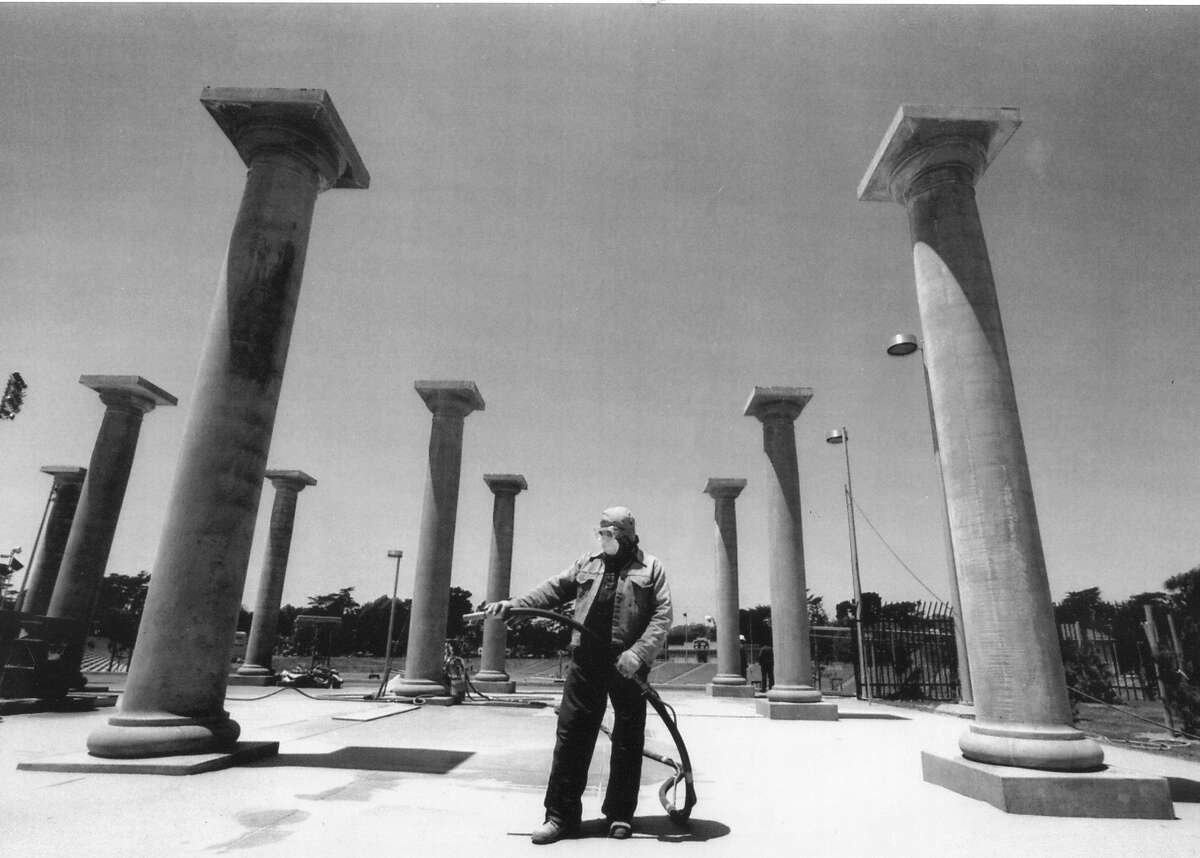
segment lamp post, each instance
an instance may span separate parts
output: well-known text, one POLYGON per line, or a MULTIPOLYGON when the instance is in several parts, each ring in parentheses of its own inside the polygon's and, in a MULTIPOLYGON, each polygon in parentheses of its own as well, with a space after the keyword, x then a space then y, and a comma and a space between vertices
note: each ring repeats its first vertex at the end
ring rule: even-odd
POLYGON ((950 527, 944 479, 939 448, 938 435, 935 422, 928 370, 924 360, 924 353, 916 336, 911 334, 898 334, 893 337, 886 350, 888 355, 902 357, 920 351, 924 382, 930 421, 930 428, 935 465, 939 484, 942 490, 942 518, 951 602, 955 627, 955 636, 960 688, 960 702, 967 705, 974 704, 969 660, 966 646, 961 601, 959 591, 957 569, 950 527))
POLYGON ((389 618, 387 636, 385 646, 385 665, 379 690, 376 696, 381 696, 390 677, 392 656, 394 624, 400 567, 400 563, 404 551, 396 549, 387 551, 387 557, 396 559, 393 593, 389 608, 389 618))
POLYGON ((846 474, 845 494, 846 498, 851 556, 851 568, 853 591, 855 604, 856 638, 860 668, 864 679, 863 688, 866 700, 872 698, 870 675, 865 657, 865 650, 862 626, 862 598, 854 514, 849 452, 849 439, 846 427, 827 432, 826 443, 842 446, 845 454, 846 474))

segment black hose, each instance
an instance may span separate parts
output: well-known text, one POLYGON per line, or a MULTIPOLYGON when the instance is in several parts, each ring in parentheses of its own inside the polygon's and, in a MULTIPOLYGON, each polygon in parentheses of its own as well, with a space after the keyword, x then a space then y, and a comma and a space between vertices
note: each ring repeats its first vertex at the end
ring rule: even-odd
MULTIPOLYGON (((673 711, 646 679, 635 674, 632 678, 668 729, 679 753, 680 762, 648 751, 643 751, 644 756, 675 769, 675 774, 660 786, 659 799, 671 820, 678 823, 686 823, 697 800, 690 758, 682 737, 679 732, 673 711), (685 792, 683 807, 676 807, 673 802, 678 786, 683 781, 685 792), (668 800, 668 792, 672 792, 672 799, 668 800)), ((556 612, 539 609, 511 607, 508 612, 507 618, 525 616, 545 618, 568 626, 602 643, 599 636, 574 619, 556 612)), ((487 615, 483 612, 465 614, 463 620, 469 623, 483 620, 487 615)))

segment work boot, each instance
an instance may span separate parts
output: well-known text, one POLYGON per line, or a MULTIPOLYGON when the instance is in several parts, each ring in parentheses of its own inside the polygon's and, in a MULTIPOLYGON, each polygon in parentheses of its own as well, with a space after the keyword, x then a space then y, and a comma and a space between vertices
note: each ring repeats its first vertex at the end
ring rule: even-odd
POLYGON ((610 820, 608 836, 614 839, 626 839, 630 837, 632 833, 632 827, 629 822, 620 820, 610 820))
POLYGON ((553 817, 548 817, 543 824, 533 831, 531 837, 532 843, 539 845, 549 844, 574 835, 576 827, 553 817))

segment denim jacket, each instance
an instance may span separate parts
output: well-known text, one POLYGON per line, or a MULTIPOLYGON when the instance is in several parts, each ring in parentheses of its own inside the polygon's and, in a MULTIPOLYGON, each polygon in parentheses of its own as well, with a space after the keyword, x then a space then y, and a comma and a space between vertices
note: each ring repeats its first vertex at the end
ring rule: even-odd
MULTIPOLYGON (((631 651, 646 665, 653 665, 654 659, 665 644, 673 616, 670 592, 662 565, 657 558, 638 549, 628 564, 620 571, 614 596, 612 636, 613 643, 631 651)), ((604 572, 603 552, 583 555, 573 565, 512 602, 515 607, 552 609, 574 599, 574 619, 581 624, 585 622, 604 572)), ((572 633, 571 645, 575 647, 580 645, 580 631, 572 633)))

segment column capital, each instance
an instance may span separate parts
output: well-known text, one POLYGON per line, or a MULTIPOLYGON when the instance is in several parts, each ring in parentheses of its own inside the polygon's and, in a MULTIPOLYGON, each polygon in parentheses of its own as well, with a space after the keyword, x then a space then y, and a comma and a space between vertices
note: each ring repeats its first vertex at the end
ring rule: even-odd
POLYGON ((721 498, 734 499, 738 497, 747 484, 747 480, 738 478, 713 478, 709 477, 702 492, 716 499, 721 498))
POLYGON ((325 187, 348 188, 367 188, 371 178, 327 92, 322 89, 204 87, 200 101, 235 146, 247 167, 257 155, 267 151, 284 151, 307 162, 323 176, 325 187))
POLYGON ((773 419, 782 419, 793 422, 798 417, 813 395, 812 389, 803 387, 767 387, 755 386, 744 410, 744 416, 755 417, 764 422, 773 419))
POLYGON ((858 187, 858 200, 863 201, 895 201, 903 204, 920 178, 928 176, 935 181, 957 181, 974 185, 1022 122, 1017 108, 984 108, 914 105, 901 105, 858 187), (941 178, 929 176, 932 170, 937 170, 941 178))
POLYGON ((139 409, 145 414, 160 405, 174 406, 178 403, 175 397, 139 376, 129 375, 84 375, 79 378, 79 383, 94 390, 100 394, 101 400, 106 406, 131 406, 139 409))
POLYGON ((86 476, 87 472, 87 468, 76 466, 64 466, 51 465, 47 466, 43 466, 40 471, 53 477, 55 486, 77 483, 82 483, 86 476))
POLYGON ((317 480, 301 470, 278 470, 268 469, 263 476, 277 489, 282 488, 292 488, 299 492, 308 486, 313 486, 317 485, 317 480))
POLYGON ((514 495, 528 488, 525 478, 519 474, 484 474, 483 479, 495 495, 510 494, 514 495))
POLYGON ((464 417, 476 410, 484 410, 485 403, 473 381, 439 381, 419 380, 414 383, 414 388, 425 402, 430 411, 436 415, 441 414, 464 417))

